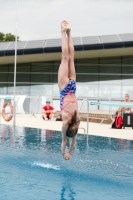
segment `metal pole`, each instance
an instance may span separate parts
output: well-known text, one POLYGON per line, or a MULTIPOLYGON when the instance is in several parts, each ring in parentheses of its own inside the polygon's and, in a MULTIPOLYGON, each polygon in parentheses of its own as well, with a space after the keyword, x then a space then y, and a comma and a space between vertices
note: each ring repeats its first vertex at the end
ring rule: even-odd
POLYGON ((90 101, 86 100, 88 105, 87 106, 87 134, 88 136, 89 128, 89 102, 90 101))
MULTIPOLYGON (((1 107, 1 98, 0 101, 0 128, 1 126, 1 118, 2 114, 1 107)), ((0 130, 0 132, 1 132, 1 131, 0 130)))
POLYGON ((15 45, 15 51, 14 66, 14 110, 13 125, 15 129, 16 115, 16 108, 15 101, 16 87, 16 70, 17 56, 17 28, 18 14, 18 0, 16 0, 16 30, 15 45))
POLYGON ((86 99, 84 99, 81 103, 79 110, 80 111, 84 102, 86 101, 87 103, 87 134, 88 136, 89 128, 89 101, 86 99))

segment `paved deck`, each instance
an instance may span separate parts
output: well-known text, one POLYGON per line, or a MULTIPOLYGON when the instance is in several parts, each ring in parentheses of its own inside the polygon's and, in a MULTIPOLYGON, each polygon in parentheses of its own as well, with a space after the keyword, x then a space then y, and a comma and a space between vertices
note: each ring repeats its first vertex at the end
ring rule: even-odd
MULTIPOLYGON (((110 125, 106 124, 93 123, 89 122, 89 130, 88 134, 90 135, 94 135, 108 137, 126 139, 133 140, 133 130, 132 128, 118 129, 112 129, 111 130, 110 125)), ((41 115, 36 115, 36 118, 33 116, 27 114, 25 115, 16 115, 16 126, 22 126, 36 128, 54 130, 61 131, 62 122, 58 121, 45 121, 39 116, 41 115)), ((13 120, 9 122, 5 122, 1 117, 1 124, 9 124, 13 125, 13 120)), ((87 123, 85 122, 81 122, 80 125, 80 127, 82 127, 86 129, 87 125, 87 123)), ((84 130, 80 129, 79 129, 78 133, 84 133, 84 130)))

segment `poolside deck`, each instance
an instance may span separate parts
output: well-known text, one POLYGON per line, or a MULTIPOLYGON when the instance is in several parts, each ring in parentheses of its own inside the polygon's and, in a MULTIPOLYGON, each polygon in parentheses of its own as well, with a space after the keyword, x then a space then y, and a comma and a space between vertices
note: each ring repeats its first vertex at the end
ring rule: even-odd
MULTIPOLYGON (((126 139, 133 140, 133 130, 132 128, 118 129, 111 129, 109 124, 101 124, 97 123, 89 122, 89 135, 93 135, 100 136, 116 138, 126 139)), ((40 114, 36 115, 36 117, 33 116, 28 114, 22 115, 18 115, 17 113, 16 118, 16 126, 23 126, 28 127, 45 129, 61 131, 62 122, 58 121, 45 121, 42 119, 40 114)), ((13 125, 13 120, 9 122, 5 122, 1 117, 1 124, 9 124, 13 125)), ((87 125, 87 123, 85 122, 81 122, 80 125, 80 127, 82 127, 86 129, 87 125)), ((78 133, 83 133, 85 132, 81 129, 79 129, 78 133)))

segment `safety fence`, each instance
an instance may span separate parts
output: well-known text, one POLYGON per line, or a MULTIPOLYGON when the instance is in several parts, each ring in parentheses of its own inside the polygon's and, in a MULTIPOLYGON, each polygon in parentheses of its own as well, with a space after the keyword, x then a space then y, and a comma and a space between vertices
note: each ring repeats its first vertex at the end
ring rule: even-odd
MULTIPOLYGON (((104 105, 104 102, 110 102, 110 104, 114 102, 123 102, 126 100, 123 98, 110 98, 112 99, 99 97, 98 98, 92 97, 91 98, 85 97, 78 97, 78 101, 80 106, 79 109, 80 115, 81 113, 81 118, 86 116, 87 119, 87 115, 89 115, 89 119, 97 119, 101 120, 100 124, 101 123, 105 120, 111 119, 112 121, 114 118, 114 116, 118 110, 120 106, 116 106, 110 105, 111 106, 104 105), (93 105, 89 106, 89 110, 87 113, 87 105, 85 104, 92 102, 92 101, 95 102, 100 102, 98 103, 102 102, 102 105, 93 105)), ((130 101, 133 102, 133 98, 130 98, 130 101)))
MULTIPOLYGON (((21 95, 16 95, 15 98, 15 104, 14 103, 14 96, 12 95, 10 95, 12 105, 15 106, 15 111, 14 118, 19 117, 24 117, 25 115, 29 117, 35 117, 35 118, 39 116, 41 119, 42 107, 46 105, 46 101, 50 101, 52 106, 57 110, 59 110, 59 97, 43 96, 31 95, 33 96, 21 95)), ((1 95, 0 98, 0 125, 3 121, 2 112, 3 105, 5 100, 6 97, 7 99, 7 95, 1 95)), ((5 109, 5 113, 9 116, 11 111, 10 108, 9 104, 8 103, 5 109)), ((13 120, 10 121, 13 123, 13 120)))
MULTIPOLYGON (((42 96, 30 96, 22 95, 20 96, 16 95, 15 98, 15 102, 16 114, 32 114, 30 115, 40 114, 43 106, 46 105, 46 101, 50 101, 52 106, 54 106, 56 110, 59 110, 59 105, 58 107, 59 101, 59 97, 52 97, 48 96, 50 97, 42 96)), ((4 100, 6 96, 4 97, 0 97, 0 104, 1 108, 0 112, 2 111, 2 107, 4 103, 4 100)), ((12 104, 14 104, 14 101, 12 96, 11 95, 12 99, 12 101, 11 99, 12 104)), ((8 114, 8 108, 6 108, 7 112, 8 114)))
MULTIPOLYGON (((77 97, 77 98, 79 109, 80 116, 81 120, 85 118, 91 119, 95 119, 100 121, 101 124, 104 120, 113 119, 113 116, 118 109, 119 107, 114 106, 94 105, 89 106, 89 110, 87 112, 87 104, 93 101, 94 102, 121 102, 125 100, 122 98, 112 98, 112 99, 100 97, 79 97, 81 96, 77 97)), ((29 117, 36 117, 38 114, 41 118, 42 107, 46 104, 46 101, 50 101, 51 105, 58 111, 59 114, 60 110, 60 97, 58 96, 35 96, 37 95, 32 96, 20 95, 16 95, 15 98, 15 107, 16 115, 22 115, 29 114, 29 117)), ((0 98, 0 115, 2 111, 2 107, 4 103, 5 95, 1 95, 0 98)), ((6 108, 6 112, 7 114, 10 113, 10 108, 8 105, 6 108)), ((12 102, 14 105, 13 94, 12 96, 12 102)), ((132 103, 133 101, 133 99, 129 99, 131 100, 132 103)))
POLYGON ((96 119, 100 120, 100 124, 101 123, 105 120, 108 120, 110 117, 109 106, 104 106, 94 105, 89 107, 89 111, 87 113, 87 107, 86 107, 88 103, 92 102, 90 101, 97 102, 108 102, 110 101, 109 98, 97 97, 79 97, 77 98, 78 102, 80 115, 81 119, 83 118, 87 118, 88 116, 86 115, 89 115, 89 119, 96 119))

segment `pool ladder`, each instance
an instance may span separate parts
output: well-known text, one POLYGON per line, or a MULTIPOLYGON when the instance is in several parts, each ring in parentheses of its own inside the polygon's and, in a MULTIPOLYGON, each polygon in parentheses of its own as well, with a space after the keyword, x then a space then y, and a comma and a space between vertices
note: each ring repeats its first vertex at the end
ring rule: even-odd
POLYGON ((85 134, 87 130, 87 136, 89 132, 89 103, 88 99, 83 99, 83 101, 82 101, 80 106, 79 111, 80 112, 84 102, 87 102, 87 126, 86 131, 84 127, 79 127, 79 129, 83 129, 84 130, 84 134, 85 134))

